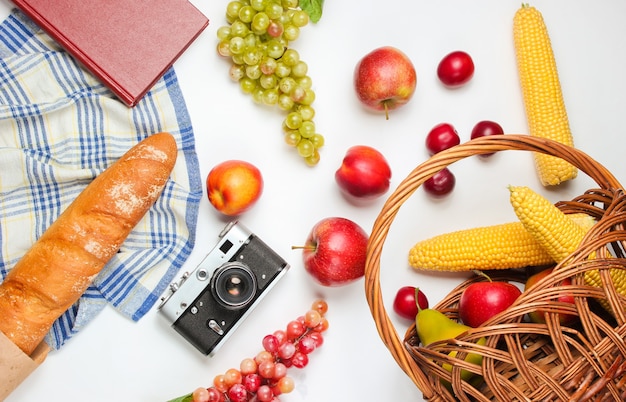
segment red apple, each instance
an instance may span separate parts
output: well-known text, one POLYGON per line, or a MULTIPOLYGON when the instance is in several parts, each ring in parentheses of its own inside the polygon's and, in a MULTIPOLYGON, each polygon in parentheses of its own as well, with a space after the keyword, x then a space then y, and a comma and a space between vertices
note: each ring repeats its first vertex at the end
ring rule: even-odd
POLYGON ((471 283, 463 292, 459 300, 459 316, 463 323, 472 327, 478 327, 492 317, 508 308, 521 295, 521 291, 518 287, 511 283, 502 281, 486 281, 471 283))
POLYGON ((417 81, 415 68, 407 55, 398 49, 390 46, 385 46, 374 50, 366 55, 357 63, 354 73, 354 84, 358 98, 362 104, 370 109, 378 111, 384 111, 387 119, 389 118, 389 111, 407 103, 412 97, 415 91, 417 81))
MULTIPOLYGON (((525 286, 525 290, 529 289, 547 276, 552 272, 553 268, 548 268, 531 275, 527 280, 525 286)), ((545 311, 541 310, 539 310, 529 313, 529 317, 532 322, 539 323, 545 323, 545 316, 544 318, 545 311)), ((559 322, 566 325, 571 324, 577 321, 578 317, 572 314, 559 314, 559 322)), ((575 304, 573 295, 561 295, 555 300, 558 302, 575 304)), ((571 286, 571 279, 567 278, 562 281, 561 285, 567 286, 571 286)))
POLYGON ((209 173, 206 180, 207 192, 209 200, 215 209, 227 216, 234 216, 242 214, 249 209, 257 202, 261 195, 263 190, 263 179, 259 169, 250 163, 239 160, 229 160, 216 165, 209 173))
POLYGON ((335 287, 344 285, 356 280, 364 275, 367 246, 369 236, 359 225, 349 219, 338 217, 330 217, 321 220, 311 229, 304 246, 293 246, 292 249, 302 249, 303 262, 306 270, 318 283, 324 286, 335 287))
POLYGON ((350 196, 361 199, 372 199, 377 198, 386 192, 390 186, 391 170, 387 161, 383 155, 375 149, 368 146, 359 145, 349 148, 342 162, 342 164, 336 172, 335 177, 337 184, 344 193, 350 196))

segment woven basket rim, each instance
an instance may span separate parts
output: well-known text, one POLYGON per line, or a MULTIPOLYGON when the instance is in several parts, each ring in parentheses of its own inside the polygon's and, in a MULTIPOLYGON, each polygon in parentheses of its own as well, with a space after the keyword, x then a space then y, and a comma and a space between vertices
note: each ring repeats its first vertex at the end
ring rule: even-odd
POLYGON ((537 152, 559 157, 569 162, 596 182, 601 189, 619 191, 624 188, 608 169, 581 150, 553 141, 524 134, 505 134, 474 139, 443 151, 432 156, 409 173, 400 183, 385 202, 373 225, 370 236, 365 269, 365 287, 366 297, 380 337, 400 367, 420 390, 426 400, 443 400, 432 387, 428 378, 406 348, 404 344, 404 338, 400 338, 384 306, 380 281, 380 262, 384 243, 394 219, 403 203, 430 177, 452 164, 468 157, 508 150, 537 152))

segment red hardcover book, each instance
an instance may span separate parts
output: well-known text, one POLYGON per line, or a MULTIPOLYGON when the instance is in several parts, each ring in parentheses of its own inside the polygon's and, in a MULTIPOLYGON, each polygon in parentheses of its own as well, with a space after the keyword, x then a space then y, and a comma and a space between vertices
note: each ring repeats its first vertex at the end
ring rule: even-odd
POLYGON ((209 24, 208 19, 187 0, 12 0, 17 6, 115 93, 128 106, 134 106, 209 24))

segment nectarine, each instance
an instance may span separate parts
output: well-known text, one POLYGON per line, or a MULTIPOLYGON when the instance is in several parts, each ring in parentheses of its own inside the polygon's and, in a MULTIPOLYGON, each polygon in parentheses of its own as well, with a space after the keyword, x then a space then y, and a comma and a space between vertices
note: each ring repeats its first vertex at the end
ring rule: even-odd
POLYGON ((250 209, 258 200, 262 194, 264 182, 260 170, 255 166, 248 162, 240 160, 227 160, 215 166, 208 174, 206 182, 208 198, 210 202, 216 210, 228 216, 235 216, 240 215, 250 209))

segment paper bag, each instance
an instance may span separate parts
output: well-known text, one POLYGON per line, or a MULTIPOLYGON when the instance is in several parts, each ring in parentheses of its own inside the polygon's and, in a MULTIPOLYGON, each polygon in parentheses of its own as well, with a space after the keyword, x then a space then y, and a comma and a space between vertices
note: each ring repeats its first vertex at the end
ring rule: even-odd
POLYGON ((46 343, 42 342, 32 354, 31 357, 25 354, 9 339, 0 331, 0 401, 4 400, 10 393, 44 361, 50 349, 46 343))

